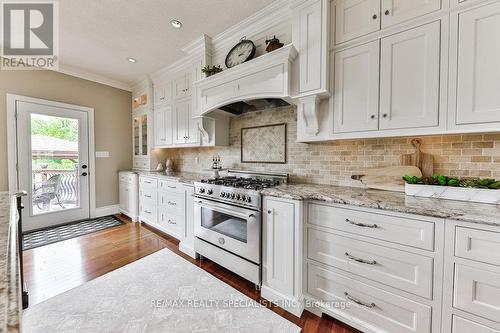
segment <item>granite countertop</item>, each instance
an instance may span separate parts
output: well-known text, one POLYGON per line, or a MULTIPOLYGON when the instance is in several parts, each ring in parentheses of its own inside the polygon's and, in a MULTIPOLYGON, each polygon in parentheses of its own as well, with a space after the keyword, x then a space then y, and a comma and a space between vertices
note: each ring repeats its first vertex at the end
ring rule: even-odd
POLYGON ((467 222, 500 226, 500 205, 496 205, 429 198, 406 196, 404 193, 360 188, 324 185, 306 184, 288 184, 266 189, 261 192, 264 195, 299 200, 316 200, 340 204, 379 209, 396 212, 414 214, 425 216, 450 219, 467 222))
POLYGON ((199 173, 181 172, 177 172, 167 173, 163 172, 149 171, 130 170, 128 171, 136 173, 145 176, 149 176, 178 182, 190 185, 193 185, 194 182, 199 181, 204 178, 208 178, 206 174, 199 173))
POLYGON ((11 239, 10 236, 14 230, 12 228, 17 228, 17 212, 16 199, 7 192, 0 192, 0 269, 2 273, 0 275, 0 333, 7 332, 19 332, 19 327, 21 307, 20 302, 20 291, 18 261, 19 254, 17 244, 17 239, 11 239))

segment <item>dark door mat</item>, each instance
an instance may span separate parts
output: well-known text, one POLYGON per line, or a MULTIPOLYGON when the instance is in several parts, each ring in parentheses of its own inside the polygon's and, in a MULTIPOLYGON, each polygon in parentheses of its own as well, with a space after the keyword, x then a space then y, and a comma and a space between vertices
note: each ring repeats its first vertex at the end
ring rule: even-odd
POLYGON ((124 224, 124 222, 114 216, 107 216, 99 218, 81 221, 36 231, 30 232, 23 235, 23 250, 27 250, 46 245, 77 237, 124 224))

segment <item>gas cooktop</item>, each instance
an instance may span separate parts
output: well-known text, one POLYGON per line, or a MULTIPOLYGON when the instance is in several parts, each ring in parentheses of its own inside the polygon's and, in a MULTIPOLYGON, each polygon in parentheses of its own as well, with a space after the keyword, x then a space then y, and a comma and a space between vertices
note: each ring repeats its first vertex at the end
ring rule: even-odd
POLYGON ((276 186, 280 184, 279 180, 267 179, 249 178, 230 176, 226 176, 228 177, 204 179, 200 181, 202 183, 225 186, 230 187, 246 189, 255 190, 260 190, 271 187, 276 186))

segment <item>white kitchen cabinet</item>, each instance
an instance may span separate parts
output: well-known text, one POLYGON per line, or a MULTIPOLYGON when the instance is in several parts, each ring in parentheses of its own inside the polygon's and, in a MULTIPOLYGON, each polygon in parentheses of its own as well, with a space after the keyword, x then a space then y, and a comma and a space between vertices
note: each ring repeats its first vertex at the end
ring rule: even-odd
POLYGON ((173 84, 173 94, 175 99, 181 99, 190 96, 192 91, 191 87, 192 83, 192 75, 191 71, 187 71, 180 74, 174 79, 173 84))
POLYGON ((185 100, 174 104, 173 108, 174 125, 174 138, 175 144, 183 145, 188 144, 194 144, 199 143, 198 119, 193 118, 193 112, 190 100, 185 100))
POLYGON ((339 0, 336 5, 335 10, 335 44, 339 44, 380 30, 433 12, 441 9, 441 0, 339 0))
POLYGON ((288 311, 300 317, 303 309, 301 289, 302 273, 302 202, 296 201, 266 197, 263 199, 263 223, 262 284, 262 297, 275 302, 289 302, 289 308, 283 307, 288 311))
POLYGON ((154 96, 155 106, 166 104, 170 102, 172 97, 172 86, 171 82, 165 82, 167 83, 163 83, 155 84, 154 89, 154 96))
POLYGON ((168 105, 161 105, 156 107, 154 114, 155 140, 155 147, 162 147, 169 146, 173 145, 173 127, 172 106, 168 105))
POLYGON ((381 42, 380 87, 380 130, 428 127, 437 126, 439 122, 440 70, 440 20, 425 25, 383 38, 381 42))
POLYGON ((441 0, 381 0, 381 12, 382 16, 381 25, 383 28, 409 20, 435 11, 441 9, 441 0))
POLYGON ((132 172, 119 172, 119 200, 120 212, 125 215, 131 218, 132 221, 134 222, 138 221, 139 212, 138 206, 139 202, 138 193, 138 175, 132 172))
POLYGON ((379 40, 372 42, 338 52, 335 55, 335 73, 334 106, 335 113, 334 132, 339 133, 378 130, 379 79, 379 40))
POLYGON ((342 0, 337 3, 335 10, 335 43, 341 43, 349 40, 358 37, 380 30, 380 1, 376 0, 342 0))
POLYGON ((457 69, 456 75, 450 79, 456 83, 455 88, 451 90, 450 100, 455 109, 450 110, 451 115, 455 114, 455 125, 471 125, 478 124, 478 129, 489 124, 491 129, 499 129, 498 125, 493 123, 500 123, 500 96, 498 87, 500 80, 500 45, 498 32, 500 31, 500 2, 495 2, 490 4, 468 10, 460 13, 452 21, 454 25, 458 25, 458 30, 455 38, 458 43, 454 59, 451 63, 453 67, 457 69))

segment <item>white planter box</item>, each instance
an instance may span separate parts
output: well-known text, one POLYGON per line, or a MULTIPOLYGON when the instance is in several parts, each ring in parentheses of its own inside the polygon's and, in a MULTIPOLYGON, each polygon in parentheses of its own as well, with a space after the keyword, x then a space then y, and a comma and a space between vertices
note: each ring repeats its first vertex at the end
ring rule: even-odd
POLYGON ((406 195, 422 197, 436 198, 443 199, 463 201, 476 202, 494 204, 500 204, 500 190, 471 188, 454 187, 417 184, 405 184, 405 191, 406 195))

